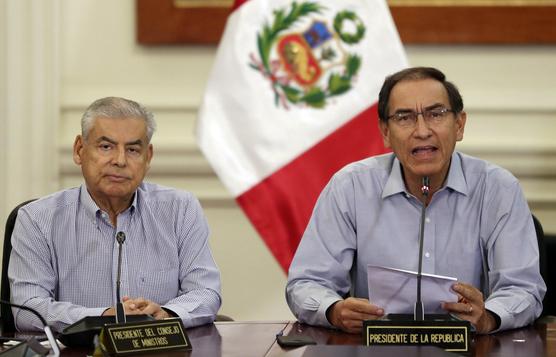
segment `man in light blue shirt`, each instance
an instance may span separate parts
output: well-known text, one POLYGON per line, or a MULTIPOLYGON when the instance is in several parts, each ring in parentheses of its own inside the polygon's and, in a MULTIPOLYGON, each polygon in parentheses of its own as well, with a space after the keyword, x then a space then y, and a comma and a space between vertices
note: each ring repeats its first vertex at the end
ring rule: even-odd
POLYGON ((452 287, 459 297, 457 303, 443 303, 443 309, 471 322, 479 334, 524 326, 532 322, 540 315, 546 287, 539 273, 538 247, 531 214, 517 179, 506 170, 482 160, 454 151, 456 142, 462 140, 466 119, 462 99, 456 87, 445 79, 444 74, 434 68, 408 68, 387 78, 380 92, 378 107, 380 127, 384 142, 394 152, 353 163, 336 173, 318 199, 313 214, 290 267, 286 295, 291 310, 300 321, 316 325, 335 327, 353 333, 361 332, 362 320, 382 318, 385 309, 368 300, 367 264, 379 265, 414 271, 418 270, 419 235, 418 230, 422 202, 427 205, 424 235, 423 273, 457 277, 459 282, 452 287), (426 201, 421 191, 423 177, 430 178, 430 192, 426 201))
MULTIPOLYGON (((9 269, 12 302, 33 308, 38 311, 55 330, 59 331, 86 316, 115 315, 118 245, 115 238, 118 232, 124 232, 127 237, 123 245, 121 287, 125 314, 148 314, 157 319, 179 316, 186 327, 212 322, 221 304, 219 272, 212 257, 208 243, 208 226, 199 202, 192 194, 153 184, 142 182, 153 155, 153 147, 150 142, 156 126, 153 115, 137 102, 121 98, 109 97, 94 101, 82 117, 82 134, 76 137, 73 154, 75 163, 81 167, 85 182, 81 187, 64 190, 42 198, 21 208, 12 235, 12 248, 9 269)), ((16 326, 20 331, 41 330, 43 326, 35 316, 23 310, 13 309, 16 326)))

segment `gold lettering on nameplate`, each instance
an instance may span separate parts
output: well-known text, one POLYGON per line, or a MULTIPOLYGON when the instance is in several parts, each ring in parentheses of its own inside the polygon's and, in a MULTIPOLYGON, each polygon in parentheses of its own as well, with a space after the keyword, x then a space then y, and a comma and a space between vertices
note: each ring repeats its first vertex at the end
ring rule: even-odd
POLYGON ((107 345, 112 354, 119 355, 128 355, 131 353, 161 350, 191 350, 191 345, 184 330, 181 320, 177 319, 168 319, 161 321, 153 321, 123 324, 106 325, 101 336, 108 338, 107 345))
POLYGON ((168 345, 168 341, 166 337, 152 337, 154 338, 150 338, 142 339, 141 342, 143 347, 151 347, 164 346, 168 345))
POLYGON ((364 321, 364 343, 367 345, 432 345, 443 348, 448 351, 462 352, 469 351, 469 332, 470 324, 466 321, 446 321, 442 320, 427 322, 409 321, 401 323, 397 321, 380 320, 364 321))

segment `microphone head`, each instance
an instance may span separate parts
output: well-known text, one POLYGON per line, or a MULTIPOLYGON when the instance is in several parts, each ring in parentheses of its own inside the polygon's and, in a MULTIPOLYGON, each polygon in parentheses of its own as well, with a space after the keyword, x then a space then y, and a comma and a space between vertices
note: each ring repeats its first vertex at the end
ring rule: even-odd
POLYGON ((123 244, 126 238, 126 236, 124 232, 120 231, 116 233, 116 239, 119 244, 123 244))
POLYGON ((422 184, 421 191, 424 196, 428 196, 430 188, 430 181, 428 176, 424 176, 422 180, 422 184))

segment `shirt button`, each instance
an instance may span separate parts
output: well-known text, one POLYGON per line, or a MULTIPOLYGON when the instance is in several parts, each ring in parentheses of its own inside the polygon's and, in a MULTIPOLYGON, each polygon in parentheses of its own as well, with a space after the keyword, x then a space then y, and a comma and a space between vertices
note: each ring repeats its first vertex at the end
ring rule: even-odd
POLYGON ((425 220, 426 223, 430 223, 430 218, 427 217, 425 220))
POLYGON ((410 198, 410 194, 406 194, 406 198, 410 198))
POLYGON ((426 252, 425 255, 426 258, 429 258, 430 257, 430 253, 428 252, 426 252))

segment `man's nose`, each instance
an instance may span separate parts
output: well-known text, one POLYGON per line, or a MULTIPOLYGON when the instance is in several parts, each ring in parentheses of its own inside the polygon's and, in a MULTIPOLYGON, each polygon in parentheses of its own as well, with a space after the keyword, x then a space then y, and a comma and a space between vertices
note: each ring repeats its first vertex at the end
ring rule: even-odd
POLYGON ((126 161, 125 148, 119 148, 115 150, 114 149, 114 154, 112 160, 113 164, 120 167, 124 167, 126 165, 126 161))
POLYGON ((426 121, 424 116, 423 113, 416 113, 416 121, 414 133, 417 137, 423 137, 425 138, 431 135, 431 131, 430 124, 426 121))

